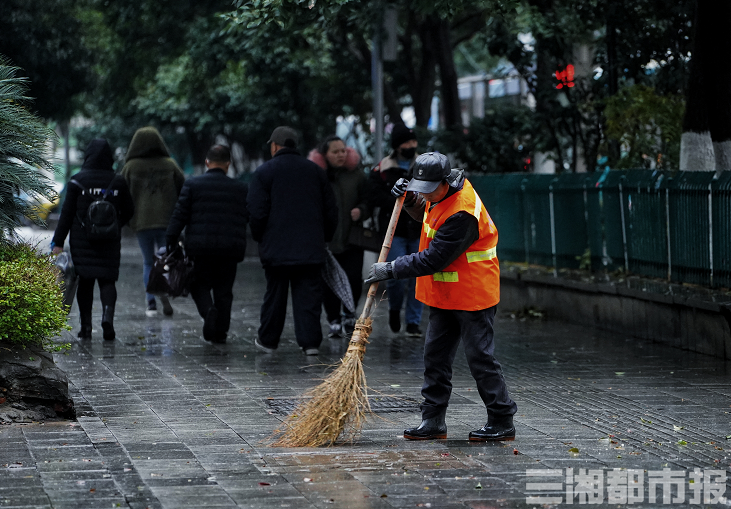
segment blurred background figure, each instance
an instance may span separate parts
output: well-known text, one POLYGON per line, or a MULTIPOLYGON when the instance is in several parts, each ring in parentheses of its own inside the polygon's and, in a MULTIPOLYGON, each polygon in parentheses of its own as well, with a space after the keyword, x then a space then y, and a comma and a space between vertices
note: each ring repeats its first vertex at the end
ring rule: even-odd
POLYGON ((91 340, 92 328, 92 311, 94 283, 98 282, 103 312, 102 319, 103 339, 115 340, 113 322, 117 293, 115 284, 119 275, 121 240, 120 230, 134 214, 134 204, 125 180, 114 173, 112 150, 105 139, 94 139, 87 146, 81 170, 69 183, 58 224, 51 244, 54 254, 61 253, 66 238, 70 231, 70 251, 79 279, 77 295, 81 327, 77 337, 91 340), (88 208, 96 201, 102 199, 112 204, 116 212, 116 233, 109 238, 99 239, 89 232, 88 208))
MULTIPOLYGON (((363 249, 349 243, 351 226, 355 223, 367 219, 370 215, 370 207, 368 203, 367 180, 359 165, 360 157, 356 150, 346 146, 343 140, 334 134, 326 138, 318 147, 310 152, 308 158, 326 170, 327 176, 335 195, 339 215, 337 228, 332 241, 328 243, 328 247, 347 275, 356 308, 362 292, 362 279, 363 249)), ((335 293, 324 284, 323 302, 329 324, 329 337, 336 338, 351 333, 355 323, 355 315, 344 307, 335 293)))
POLYGON ((181 232, 186 228, 185 249, 194 262, 193 275, 190 292, 200 315, 204 320, 203 333, 204 340, 216 343, 225 343, 230 326, 231 308, 233 300, 233 287, 239 262, 243 261, 246 249, 246 230, 248 219, 246 204, 248 185, 227 176, 231 159, 230 148, 222 145, 214 145, 208 151, 205 162, 207 170, 205 174, 188 179, 184 184, 166 232, 168 250, 172 251, 178 242, 181 232))
MULTIPOLYGON (((129 225, 136 233, 143 259, 143 282, 146 289, 156 250, 165 245, 165 232, 185 179, 184 174, 171 157, 165 143, 157 129, 148 126, 138 129, 135 133, 127 151, 125 164, 122 171, 122 175, 127 183, 135 204, 135 213, 129 225)), ((153 294, 146 294, 147 304, 146 315, 151 316, 157 315, 157 306, 153 294)), ((173 310, 167 297, 161 297, 164 315, 169 316, 173 314, 173 310)))
MULTIPOLYGON (((372 206, 381 208, 378 215, 379 231, 385 232, 391 215, 396 198, 391 195, 391 189, 400 178, 412 179, 414 162, 417 156, 416 150, 418 145, 414 131, 403 124, 396 124, 392 130, 391 139, 392 151, 372 170, 370 180, 373 189, 372 206)), ((420 326, 423 304, 415 299, 415 278, 387 281, 387 291, 389 306, 389 326, 394 333, 401 330, 400 312, 405 299, 406 303, 405 319, 406 323, 406 334, 412 336, 422 336, 420 326)), ((419 241, 422 224, 410 218, 408 214, 402 214, 399 218, 387 261, 392 261, 399 257, 419 251, 419 241)))
POLYGON ((321 320, 322 306, 322 279, 321 272, 327 256, 326 244, 332 240, 337 226, 338 214, 334 193, 325 173, 321 168, 301 155, 296 148, 300 137, 295 130, 287 126, 279 126, 273 132, 268 142, 272 159, 261 165, 253 175, 247 198, 252 238, 259 243, 259 254, 268 284, 261 309, 260 325, 255 344, 262 352, 273 353, 278 347, 286 319, 288 295, 291 286, 295 339, 305 355, 318 355, 322 337, 321 320))

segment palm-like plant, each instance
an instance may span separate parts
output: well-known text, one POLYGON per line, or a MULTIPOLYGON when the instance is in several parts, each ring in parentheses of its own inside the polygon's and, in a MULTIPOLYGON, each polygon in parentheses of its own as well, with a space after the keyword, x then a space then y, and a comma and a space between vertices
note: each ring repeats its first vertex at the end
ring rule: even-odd
POLYGON ((55 192, 51 186, 52 182, 44 176, 40 169, 55 172, 53 165, 46 157, 48 142, 55 137, 55 133, 27 108, 30 100, 27 96, 27 80, 17 75, 19 69, 10 65, 8 61, 0 55, 0 243, 7 242, 24 215, 38 223, 42 222, 35 216, 33 202, 42 197, 50 200, 54 198, 55 192), (18 196, 23 192, 31 199, 23 200, 18 196))

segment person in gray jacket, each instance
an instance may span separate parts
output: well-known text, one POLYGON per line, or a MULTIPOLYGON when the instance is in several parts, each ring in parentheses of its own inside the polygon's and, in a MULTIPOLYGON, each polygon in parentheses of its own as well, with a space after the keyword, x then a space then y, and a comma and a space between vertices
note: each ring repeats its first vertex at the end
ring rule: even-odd
MULTIPOLYGON (((122 170, 122 175, 126 181, 135 204, 135 213, 129 225, 135 231, 143 258, 143 282, 146 288, 154 261, 155 248, 165 247, 165 232, 185 179, 183 172, 171 157, 163 139, 157 129, 148 126, 138 129, 135 133, 126 154, 126 162, 122 170)), ((154 316, 158 313, 154 295, 146 293, 147 303, 146 316, 154 316)), ((173 310, 167 297, 161 297, 164 315, 173 315, 173 310)))

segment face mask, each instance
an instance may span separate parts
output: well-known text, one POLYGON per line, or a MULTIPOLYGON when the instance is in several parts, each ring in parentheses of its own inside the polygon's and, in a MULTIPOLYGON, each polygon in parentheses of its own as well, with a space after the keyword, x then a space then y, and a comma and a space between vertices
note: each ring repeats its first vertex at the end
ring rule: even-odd
POLYGON ((415 156, 416 152, 416 148, 407 148, 405 149, 400 149, 400 153, 403 158, 406 159, 411 159, 415 156))

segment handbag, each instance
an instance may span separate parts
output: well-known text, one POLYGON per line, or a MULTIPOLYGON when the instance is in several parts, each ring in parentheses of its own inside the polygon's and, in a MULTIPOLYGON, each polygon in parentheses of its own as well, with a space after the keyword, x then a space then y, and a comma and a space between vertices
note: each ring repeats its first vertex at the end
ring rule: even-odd
POLYGON ((351 223, 348 239, 348 244, 362 248, 368 251, 372 251, 377 253, 381 251, 383 240, 383 236, 378 230, 376 222, 372 217, 362 222, 355 222, 351 223))
POLYGON ((79 278, 76 272, 71 256, 69 252, 63 251, 56 256, 54 260, 54 265, 58 268, 59 272, 56 282, 60 285, 63 292, 63 303, 69 311, 74 299, 79 282, 79 278))
POLYGON ((160 295, 173 297, 184 296, 188 295, 193 274, 193 262, 189 259, 180 245, 171 252, 169 254, 165 248, 161 249, 161 253, 157 255, 149 276, 146 292, 155 295, 160 295))

